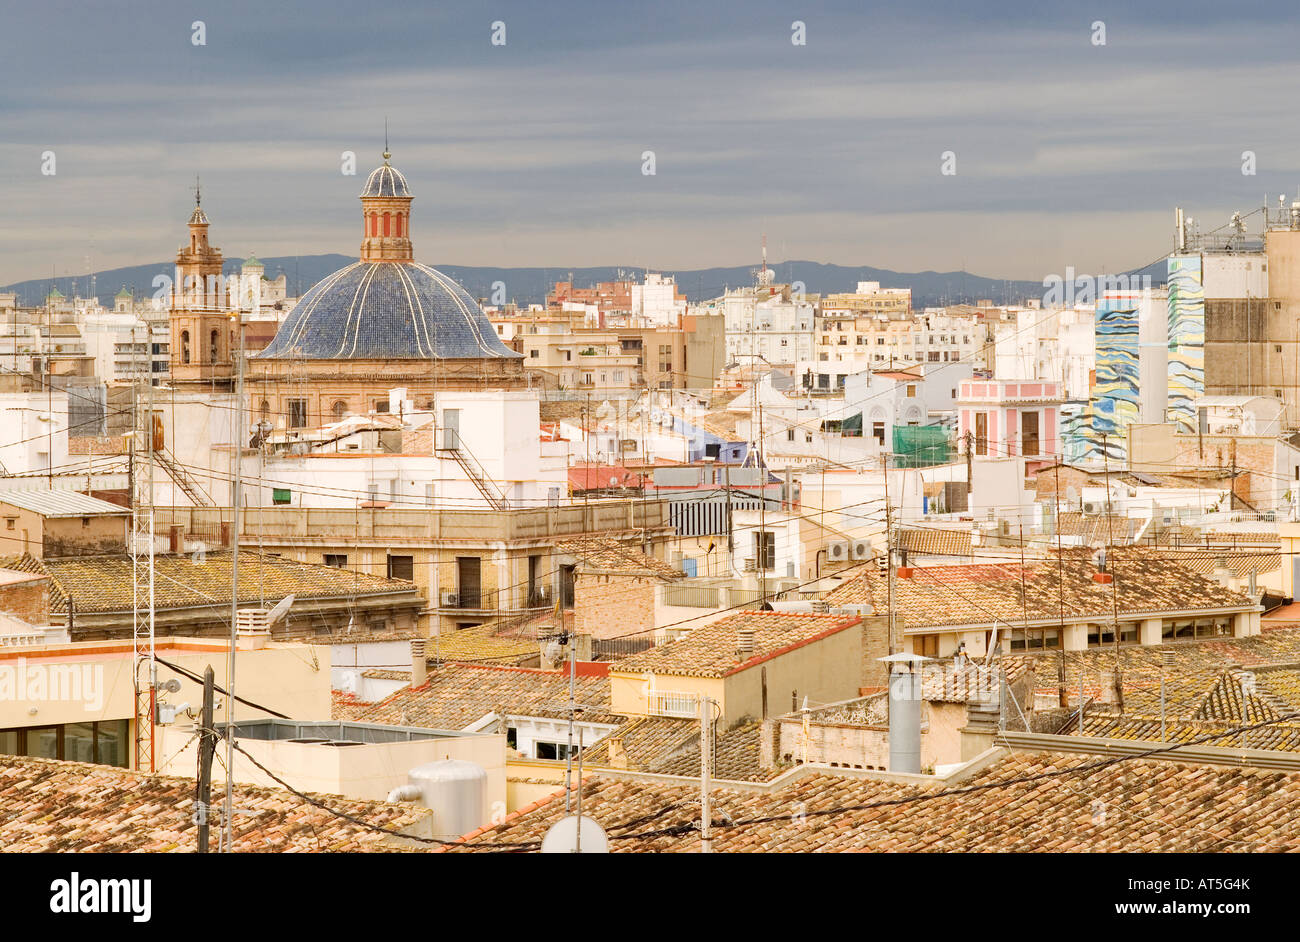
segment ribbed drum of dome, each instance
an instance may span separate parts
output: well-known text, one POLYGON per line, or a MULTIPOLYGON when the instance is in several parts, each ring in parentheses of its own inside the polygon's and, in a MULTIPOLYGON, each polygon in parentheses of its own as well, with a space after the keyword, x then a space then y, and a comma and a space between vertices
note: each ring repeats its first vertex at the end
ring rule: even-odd
POLYGON ((384 164, 370 173, 360 198, 363 206, 363 239, 360 250, 361 262, 405 262, 413 260, 413 249, 409 236, 409 224, 411 196, 404 176, 389 164, 390 152, 384 151, 384 164))

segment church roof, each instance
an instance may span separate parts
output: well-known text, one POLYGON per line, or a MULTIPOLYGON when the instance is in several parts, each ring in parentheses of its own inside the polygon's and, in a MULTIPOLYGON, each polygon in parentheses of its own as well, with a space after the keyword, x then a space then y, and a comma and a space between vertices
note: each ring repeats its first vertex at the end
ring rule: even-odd
POLYGON ((503 345, 481 308, 467 292, 449 276, 416 262, 356 262, 326 277, 305 294, 283 322, 271 343, 253 358, 260 359, 498 358, 517 358, 521 355, 503 345))
POLYGON ((388 164, 386 159, 384 164, 372 171, 367 180, 361 197, 411 197, 406 180, 402 173, 388 164))

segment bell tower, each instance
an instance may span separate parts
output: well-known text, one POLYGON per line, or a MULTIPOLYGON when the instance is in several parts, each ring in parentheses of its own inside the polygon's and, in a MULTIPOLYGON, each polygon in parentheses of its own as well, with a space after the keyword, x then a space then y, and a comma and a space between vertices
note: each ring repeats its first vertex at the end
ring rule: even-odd
POLYGON ((210 246, 208 234, 209 222, 201 206, 201 191, 196 180, 194 209, 188 223, 189 241, 180 247, 176 261, 176 281, 172 290, 170 318, 170 363, 172 380, 178 382, 229 382, 233 375, 233 358, 235 330, 230 321, 222 275, 223 259, 220 249, 210 246))

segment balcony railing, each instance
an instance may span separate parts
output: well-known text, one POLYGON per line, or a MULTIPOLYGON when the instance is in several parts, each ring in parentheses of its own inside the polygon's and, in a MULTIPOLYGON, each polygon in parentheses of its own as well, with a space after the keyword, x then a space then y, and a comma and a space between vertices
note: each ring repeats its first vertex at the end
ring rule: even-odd
POLYGON ((647 703, 647 712, 651 715, 682 718, 693 718, 699 715, 698 698, 696 694, 683 692, 651 690, 648 696, 647 703))

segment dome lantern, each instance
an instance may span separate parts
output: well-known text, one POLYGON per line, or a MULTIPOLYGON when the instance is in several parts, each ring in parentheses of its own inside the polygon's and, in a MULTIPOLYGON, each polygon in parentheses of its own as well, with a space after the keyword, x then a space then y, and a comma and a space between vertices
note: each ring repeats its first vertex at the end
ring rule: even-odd
POLYGON ((411 197, 404 175, 389 163, 391 155, 386 146, 383 155, 384 163, 370 174, 360 197, 363 207, 363 237, 360 253, 362 262, 408 262, 414 260, 413 249, 409 236, 409 224, 411 197))

